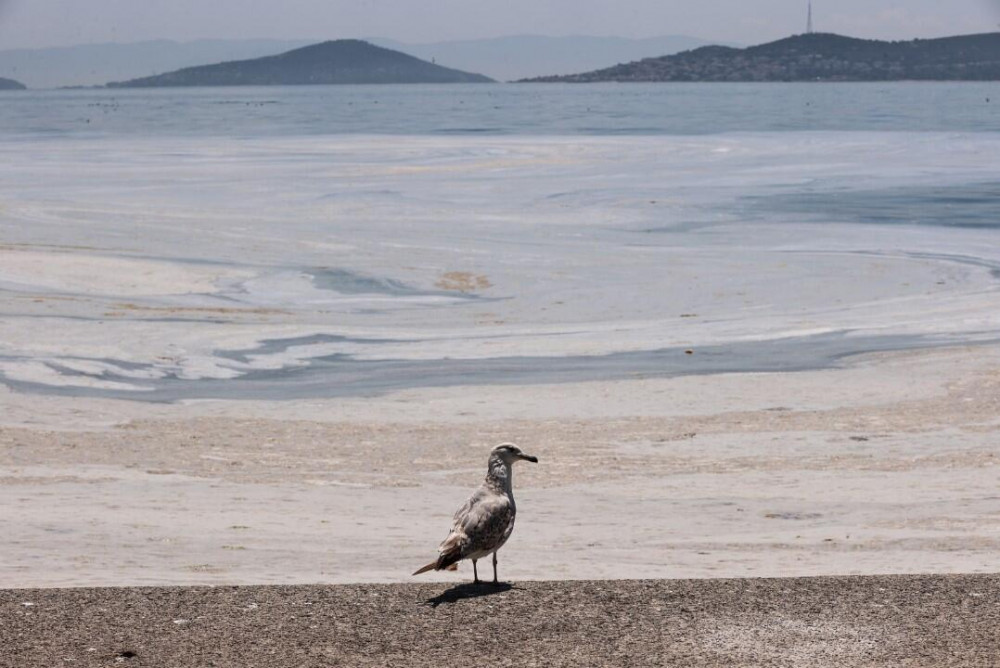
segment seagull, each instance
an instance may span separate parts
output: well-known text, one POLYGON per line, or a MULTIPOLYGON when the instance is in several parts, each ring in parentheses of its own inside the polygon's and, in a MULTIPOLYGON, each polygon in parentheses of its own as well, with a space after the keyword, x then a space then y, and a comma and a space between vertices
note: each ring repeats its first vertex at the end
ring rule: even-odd
POLYGON ((492 554, 494 576, 493 583, 498 585, 496 552, 505 544, 513 529, 516 508, 512 492, 512 465, 514 461, 523 460, 537 463, 537 457, 524 454, 514 443, 503 443, 494 447, 489 456, 487 474, 484 482, 455 514, 452 529, 448 536, 440 545, 438 558, 414 572, 413 576, 432 570, 455 570, 459 560, 471 559, 474 571, 474 584, 480 582, 476 565, 478 560, 492 554))

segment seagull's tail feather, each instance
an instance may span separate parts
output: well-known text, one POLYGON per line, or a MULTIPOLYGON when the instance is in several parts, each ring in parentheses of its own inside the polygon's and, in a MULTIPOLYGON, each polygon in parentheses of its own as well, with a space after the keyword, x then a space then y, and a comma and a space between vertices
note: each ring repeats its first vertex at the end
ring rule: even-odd
POLYGON ((422 567, 414 572, 413 575, 417 575, 432 570, 434 570, 437 564, 437 560, 422 567))
POLYGON ((457 563, 462 558, 460 550, 455 549, 441 553, 436 560, 422 567, 413 573, 414 576, 432 570, 447 570, 452 571, 457 570, 457 563))

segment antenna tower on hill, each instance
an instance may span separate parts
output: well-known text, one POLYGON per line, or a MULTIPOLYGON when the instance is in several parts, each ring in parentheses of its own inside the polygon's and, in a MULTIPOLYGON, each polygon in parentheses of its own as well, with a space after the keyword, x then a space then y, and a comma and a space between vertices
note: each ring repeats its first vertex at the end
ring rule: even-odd
POLYGON ((812 34, 813 32, 812 5, 811 0, 808 4, 807 23, 806 34, 812 34))

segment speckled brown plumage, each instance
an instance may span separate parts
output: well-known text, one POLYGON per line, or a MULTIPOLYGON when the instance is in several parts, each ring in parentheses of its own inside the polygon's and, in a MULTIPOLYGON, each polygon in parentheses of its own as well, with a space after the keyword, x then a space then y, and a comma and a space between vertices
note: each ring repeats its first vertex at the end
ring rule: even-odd
POLYGON ((439 555, 437 559, 417 570, 414 575, 433 570, 447 570, 462 559, 469 559, 473 561, 474 581, 479 582, 476 564, 481 557, 493 555, 494 583, 498 582, 496 553, 507 541, 513 529, 516 512, 516 506, 512 491, 512 463, 519 460, 537 462, 537 458, 523 453, 518 447, 510 443, 504 443, 495 447, 490 453, 486 478, 482 484, 456 513, 451 531, 439 547, 439 555))

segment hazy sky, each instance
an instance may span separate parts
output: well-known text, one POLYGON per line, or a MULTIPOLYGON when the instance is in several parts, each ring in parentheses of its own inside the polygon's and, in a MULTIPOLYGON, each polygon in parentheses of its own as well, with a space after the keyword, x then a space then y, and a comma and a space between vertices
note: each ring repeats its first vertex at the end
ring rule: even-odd
MULTIPOLYGON (((577 34, 635 37, 682 34, 714 40, 753 44, 804 31, 807 0, 537 0, 256 0, 0 0, 0 49, 41 47, 118 41, 127 42, 161 38, 175 39, 268 37, 273 38, 304 38, 385 37, 407 42, 425 42, 522 34, 568 35, 577 34)), ((901 39, 996 31, 1000 22, 1000 0, 813 0, 815 29, 868 38, 901 39)))

